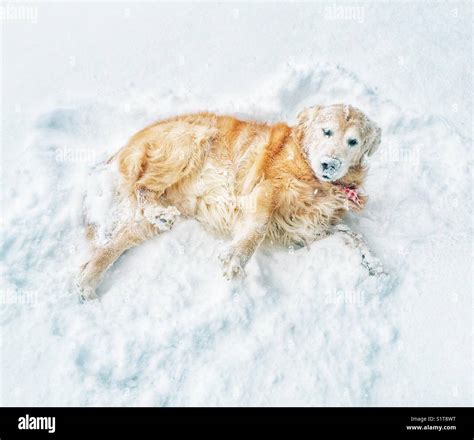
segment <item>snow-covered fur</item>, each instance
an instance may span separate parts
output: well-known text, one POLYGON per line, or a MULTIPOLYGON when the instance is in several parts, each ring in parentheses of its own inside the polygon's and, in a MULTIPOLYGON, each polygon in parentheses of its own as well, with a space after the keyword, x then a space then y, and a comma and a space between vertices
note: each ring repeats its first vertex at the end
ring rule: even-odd
POLYGON ((88 230, 96 244, 92 258, 82 269, 80 284, 84 296, 93 298, 95 288, 103 272, 127 249, 163 231, 170 229, 179 215, 195 218, 206 227, 218 234, 233 237, 228 250, 221 255, 225 277, 230 278, 244 273, 244 267, 260 243, 265 239, 286 245, 309 243, 328 234, 348 209, 361 210, 367 199, 360 194, 358 205, 346 198, 340 187, 361 188, 365 175, 364 157, 372 155, 380 143, 380 129, 359 110, 351 106, 338 104, 325 107, 317 106, 305 109, 298 116, 298 123, 294 128, 282 123, 271 125, 240 120, 230 116, 202 113, 180 116, 160 121, 140 131, 131 138, 127 145, 110 159, 109 163, 117 167, 120 175, 118 190, 120 199, 129 201, 133 219, 117 226, 106 244, 100 244, 94 231, 98 227, 91 221, 88 230), (336 162, 328 171, 327 160, 336 162))

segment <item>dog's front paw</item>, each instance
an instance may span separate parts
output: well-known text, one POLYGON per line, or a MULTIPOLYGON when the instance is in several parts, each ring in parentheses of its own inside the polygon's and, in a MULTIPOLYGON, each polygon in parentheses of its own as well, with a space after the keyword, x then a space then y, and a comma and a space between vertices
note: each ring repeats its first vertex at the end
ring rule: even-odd
POLYGON ((170 230, 173 226, 177 218, 180 214, 179 210, 173 206, 166 207, 154 206, 149 206, 145 208, 143 213, 146 219, 152 224, 160 231, 166 231, 170 230))
POLYGON ((240 254, 233 249, 230 249, 223 252, 219 256, 219 258, 222 263, 223 269, 223 276, 228 280, 230 280, 239 277, 244 277, 246 274, 244 269, 245 263, 245 258, 240 254))

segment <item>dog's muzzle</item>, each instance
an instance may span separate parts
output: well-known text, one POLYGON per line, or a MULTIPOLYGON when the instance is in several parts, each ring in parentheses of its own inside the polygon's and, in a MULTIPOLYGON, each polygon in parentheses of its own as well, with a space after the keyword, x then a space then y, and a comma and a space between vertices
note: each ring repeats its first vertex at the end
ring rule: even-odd
POLYGON ((333 178, 333 177, 341 167, 341 162, 339 159, 335 158, 327 157, 323 157, 321 160, 321 173, 324 178, 329 179, 333 178))

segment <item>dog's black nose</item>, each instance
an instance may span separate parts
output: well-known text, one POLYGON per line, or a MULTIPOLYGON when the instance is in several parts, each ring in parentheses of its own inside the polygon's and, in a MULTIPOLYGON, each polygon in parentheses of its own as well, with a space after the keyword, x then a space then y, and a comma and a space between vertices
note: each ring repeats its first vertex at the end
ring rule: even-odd
POLYGON ((341 165, 341 161, 339 159, 333 158, 324 158, 321 161, 322 172, 329 174, 333 174, 339 169, 341 165))

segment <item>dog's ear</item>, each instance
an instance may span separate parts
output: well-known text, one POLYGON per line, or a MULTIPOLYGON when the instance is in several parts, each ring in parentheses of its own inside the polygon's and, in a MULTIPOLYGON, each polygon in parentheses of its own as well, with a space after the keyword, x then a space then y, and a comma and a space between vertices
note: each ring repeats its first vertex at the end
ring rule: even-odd
POLYGON ((321 110, 322 106, 317 105, 309 107, 305 107, 302 111, 300 111, 297 115, 298 126, 302 126, 307 125, 308 122, 314 119, 314 118, 320 110, 321 110))
POLYGON ((374 122, 367 118, 366 122, 366 126, 367 132, 365 144, 365 151, 368 156, 372 156, 378 148, 381 142, 381 135, 382 131, 380 127, 377 126, 374 122))

